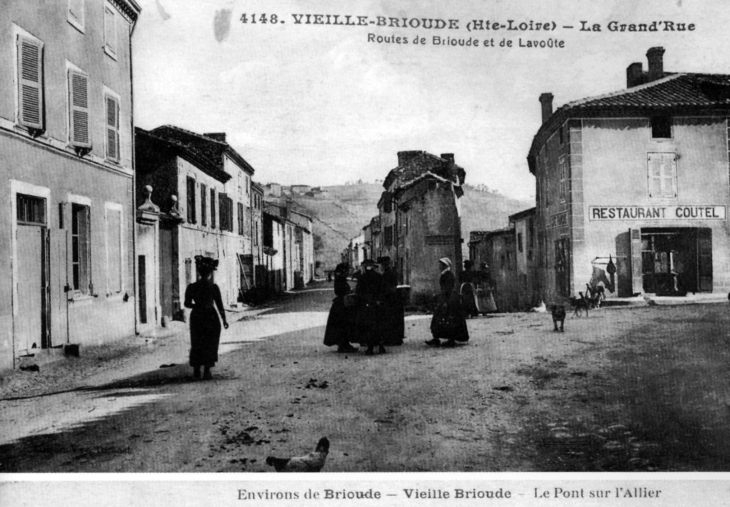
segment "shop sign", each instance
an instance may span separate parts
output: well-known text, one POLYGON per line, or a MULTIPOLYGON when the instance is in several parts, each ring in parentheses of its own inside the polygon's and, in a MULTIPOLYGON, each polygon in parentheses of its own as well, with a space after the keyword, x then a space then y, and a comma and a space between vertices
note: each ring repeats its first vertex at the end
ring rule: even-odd
POLYGON ((589 206, 589 221, 649 220, 726 220, 726 207, 715 205, 658 205, 654 206, 589 206))

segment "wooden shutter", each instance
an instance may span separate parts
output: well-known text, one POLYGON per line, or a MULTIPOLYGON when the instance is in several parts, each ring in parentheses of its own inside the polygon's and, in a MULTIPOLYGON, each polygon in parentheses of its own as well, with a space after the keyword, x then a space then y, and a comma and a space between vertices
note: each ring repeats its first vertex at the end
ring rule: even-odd
POLYGON ((640 227, 635 229, 629 229, 631 259, 632 294, 640 293, 644 292, 643 285, 642 249, 641 236, 641 231, 640 227))
POLYGON ((676 153, 648 153, 648 176, 649 196, 656 198, 671 198, 676 197, 676 153))
POLYGON ((216 193, 215 189, 211 188, 210 193, 210 201, 211 221, 210 225, 212 229, 216 227, 216 193))
POLYGON ((699 290, 702 292, 712 292, 713 288, 712 246, 712 230, 709 228, 700 228, 698 231, 698 260, 699 290))
POLYGON ((42 45, 37 42, 24 37, 18 37, 18 50, 19 116, 18 120, 21 125, 31 128, 42 130, 44 125, 44 112, 42 79, 43 75, 42 45))
POLYGON ((70 104, 70 114, 71 124, 70 141, 73 146, 80 147, 91 148, 91 143, 89 125, 88 84, 88 76, 75 71, 69 71, 69 78, 70 104))
POLYGON ((116 20, 114 11, 109 7, 105 6, 104 26, 105 40, 105 46, 108 51, 115 55, 116 53, 116 26, 115 24, 116 20))
POLYGON ((110 96, 106 96, 106 112, 107 124, 106 128, 107 132, 107 158, 116 161, 120 160, 119 133, 119 104, 117 100, 110 96))

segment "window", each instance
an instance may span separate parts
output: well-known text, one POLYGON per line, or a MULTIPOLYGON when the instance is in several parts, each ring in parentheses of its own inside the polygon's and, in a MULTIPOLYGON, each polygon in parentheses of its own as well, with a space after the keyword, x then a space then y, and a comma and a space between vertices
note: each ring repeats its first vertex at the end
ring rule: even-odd
POLYGON ((656 116, 651 118, 652 138, 655 139, 670 139, 672 136, 672 118, 669 116, 656 116))
POLYGON ((559 174, 560 180, 559 193, 559 197, 562 203, 565 201, 567 194, 567 172, 565 160, 562 156, 559 160, 559 174))
POLYGON ((87 152, 91 147, 91 143, 89 127, 88 79, 88 76, 80 72, 73 70, 69 70, 69 99, 70 133, 69 137, 70 143, 76 150, 80 154, 87 152))
POLYGON ((528 238, 528 242, 529 248, 533 248, 534 246, 534 219, 529 217, 528 222, 528 232, 527 230, 528 238))
POLYGON ((68 13, 67 18, 68 22, 76 28, 83 33, 84 31, 85 5, 85 0, 68 0, 68 13))
POLYGON ((233 201, 224 193, 219 193, 219 220, 220 230, 222 230, 233 232, 233 201))
POLYGON ((108 203, 106 207, 106 237, 107 259, 107 294, 113 294, 122 292, 122 268, 123 264, 122 243, 122 207, 118 205, 108 203))
POLYGON ((521 232, 517 234, 517 242, 518 250, 519 252, 523 252, 523 236, 521 232))
POLYGON ((43 198, 17 193, 17 223, 22 224, 45 225, 46 220, 45 205, 45 199, 43 198))
POLYGON ((89 206, 73 203, 72 206, 72 275, 73 289, 82 294, 91 294, 92 290, 90 260, 90 230, 89 223, 90 219, 89 206))
POLYGON ((120 153, 119 116, 120 108, 118 99, 109 95, 105 95, 106 119, 106 158, 117 163, 120 159, 120 153))
POLYGON ((563 238, 554 241, 555 263, 554 268, 556 284, 556 290, 559 295, 569 297, 570 285, 570 271, 569 260, 570 256, 568 238, 563 238))
POLYGON ((117 54, 117 43, 116 20, 116 13, 112 5, 106 4, 104 8, 104 41, 105 39, 104 51, 110 56, 115 59, 117 54))
POLYGON ((238 221, 238 234, 240 235, 244 235, 244 208, 242 203, 237 203, 238 221))
POLYGON ((18 123, 23 126, 40 131, 44 130, 44 101, 43 78, 43 47, 41 42, 20 35, 17 40, 18 62, 18 102, 19 106, 18 117, 18 123))
POLYGON ((648 192, 650 197, 655 198, 677 198, 676 171, 676 153, 648 153, 648 192))
POLYGON ((201 185, 201 225, 206 227, 207 223, 207 189, 206 185, 202 184, 201 185))
POLYGON ((211 228, 216 228, 216 192, 212 187, 210 190, 210 207, 211 217, 210 224, 211 228))
POLYGON ((187 177, 187 221, 192 224, 196 223, 195 195, 196 185, 195 179, 191 177, 187 177))

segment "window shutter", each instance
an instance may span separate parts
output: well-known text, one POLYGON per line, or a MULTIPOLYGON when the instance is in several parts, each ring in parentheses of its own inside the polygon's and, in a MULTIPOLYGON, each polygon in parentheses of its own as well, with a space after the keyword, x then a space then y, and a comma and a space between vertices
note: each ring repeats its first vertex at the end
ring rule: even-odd
POLYGON ((71 131, 70 140, 71 144, 77 147, 82 147, 91 148, 91 143, 89 129, 88 87, 88 77, 78 72, 70 71, 69 76, 71 131))
POLYGON ((107 158, 117 161, 120 159, 119 146, 119 105, 117 100, 111 96, 107 96, 106 99, 107 121, 107 158))
POLYGON ((43 129, 44 119, 43 115, 42 60, 42 47, 38 42, 22 37, 18 37, 18 45, 19 107, 19 123, 30 128, 43 129))
POLYGON ((105 43, 106 47, 112 54, 116 54, 116 37, 115 14, 109 7, 105 7, 104 27, 105 31, 105 43))

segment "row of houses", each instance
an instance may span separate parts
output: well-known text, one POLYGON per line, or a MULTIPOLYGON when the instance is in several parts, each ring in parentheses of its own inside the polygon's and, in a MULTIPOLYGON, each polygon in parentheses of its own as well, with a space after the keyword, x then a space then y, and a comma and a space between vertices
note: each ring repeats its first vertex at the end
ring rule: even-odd
POLYGON ((8 275, 0 287, 0 369, 17 366, 19 358, 69 344, 91 345, 153 331, 168 319, 185 318, 181 302, 186 285, 196 279, 194 255, 208 255, 220 259, 215 278, 227 306, 234 306, 257 292, 288 290, 309 280, 312 272, 312 224, 307 215, 282 212, 264 201, 264 187, 253 181, 254 169, 228 142, 224 133, 199 134, 168 125, 149 130, 135 128, 133 116, 132 53, 133 32, 142 9, 134 0, 117 0, 52 2, 9 0, 0 11, 0 31, 7 34, 0 57, 0 191, 6 196, 7 212, 0 214, 0 268, 8 275))
POLYGON ((641 295, 680 296, 690 293, 727 293, 730 288, 730 231, 726 214, 730 201, 730 75, 664 71, 663 48, 654 46, 647 51, 648 71, 638 61, 627 66, 625 90, 570 102, 553 111, 553 94, 541 94, 542 121, 528 153, 528 168, 536 179, 536 207, 512 216, 504 230, 472 233, 469 244, 471 259, 488 264, 496 287, 495 296, 502 309, 517 309, 543 301, 560 303, 591 288, 601 287, 609 300, 641 295))
POLYGON ((389 257, 398 274, 399 284, 411 286, 411 296, 414 302, 430 298, 439 291, 439 279, 438 260, 444 257, 451 259, 455 271, 460 271, 462 263, 462 243, 460 205, 466 173, 463 168, 457 165, 452 154, 433 155, 424 151, 398 151, 398 165, 389 172, 383 183, 384 190, 378 202, 378 212, 356 237, 352 238, 342 254, 342 262, 348 262, 353 269, 357 269, 363 260, 389 257))

